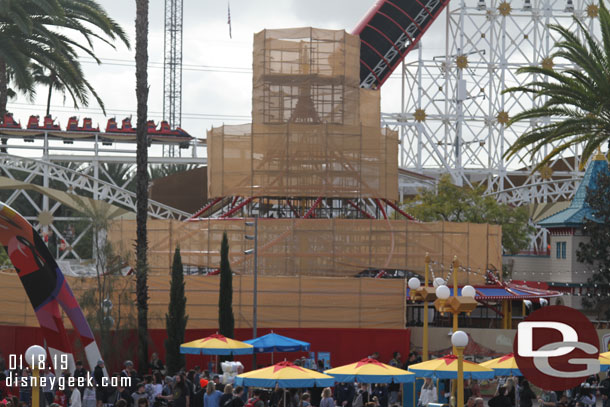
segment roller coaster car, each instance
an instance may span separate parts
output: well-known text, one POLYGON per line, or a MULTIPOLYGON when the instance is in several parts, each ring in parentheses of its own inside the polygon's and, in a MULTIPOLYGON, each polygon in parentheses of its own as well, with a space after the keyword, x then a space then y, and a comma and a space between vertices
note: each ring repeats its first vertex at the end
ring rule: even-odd
POLYGON ((48 115, 44 117, 43 128, 49 130, 61 130, 60 126, 59 124, 55 124, 54 121, 50 115, 48 115))
POLYGON ((37 115, 31 115, 29 118, 27 126, 27 129, 38 129, 42 128, 39 126, 39 116, 37 115))
POLYGON ((175 128, 177 129, 172 130, 168 122, 166 121, 162 121, 160 125, 160 129, 155 133, 153 134, 173 136, 186 137, 192 138, 191 137, 186 131, 185 131, 179 127, 175 128))
POLYGON ((120 132, 127 133, 135 133, 136 131, 136 129, 132 127, 130 118, 126 118, 122 120, 122 126, 120 132))
POLYGON ((178 136, 187 137, 192 139, 193 137, 187 132, 181 128, 179 127, 178 127, 173 131, 177 132, 177 134, 178 136))
POLYGON ((2 124, 0 124, 0 128, 5 128, 20 129, 22 128, 20 123, 15 122, 12 113, 7 113, 4 115, 4 119, 2 124))
POLYGON ((92 118, 83 118, 83 126, 81 127, 78 126, 78 118, 73 116, 69 119, 66 131, 70 131, 93 132, 99 132, 99 127, 93 128, 92 125, 92 118))
POLYGON ((107 123, 106 129, 105 131, 109 133, 135 133, 135 129, 131 125, 130 118, 126 118, 122 120, 122 127, 119 129, 115 118, 110 118, 107 123))
POLYGON ((147 132, 147 134, 152 135, 152 134, 157 135, 155 134, 160 134, 157 130, 156 128, 157 126, 154 122, 153 120, 148 120, 146 124, 147 132))

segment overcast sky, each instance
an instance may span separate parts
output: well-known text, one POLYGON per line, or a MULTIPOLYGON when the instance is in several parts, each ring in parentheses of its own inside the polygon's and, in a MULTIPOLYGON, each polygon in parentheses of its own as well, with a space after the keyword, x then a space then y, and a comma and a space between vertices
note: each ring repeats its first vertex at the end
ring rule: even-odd
MULTIPOLYGON (((182 127, 196 137, 204 137, 206 130, 213 126, 250 122, 252 77, 251 72, 252 39, 254 33, 266 28, 280 28, 306 26, 351 31, 377 0, 230 0, 233 39, 229 38, 226 0, 184 0, 183 93, 183 114, 182 127)), ((76 114, 81 117, 90 116, 105 129, 107 117, 116 116, 118 120, 136 112, 134 50, 135 0, 99 0, 109 14, 121 24, 131 39, 132 51, 118 43, 116 50, 102 44, 96 45, 96 52, 105 62, 99 67, 89 58, 83 58, 83 66, 87 77, 101 96, 106 106, 108 116, 104 117, 96 103, 75 113, 70 98, 65 101, 60 94, 53 95, 51 111, 64 128, 70 115, 76 114)), ((149 61, 149 117, 160 121, 162 114, 164 0, 150 0, 149 61)), ((24 124, 30 114, 44 115, 47 89, 39 89, 34 107, 21 97, 9 104, 9 109, 24 124)), ((397 113, 400 109, 400 79, 395 73, 396 79, 390 79, 384 86, 382 94, 382 111, 397 113)), ((427 47, 445 37, 442 16, 425 37, 427 47)))

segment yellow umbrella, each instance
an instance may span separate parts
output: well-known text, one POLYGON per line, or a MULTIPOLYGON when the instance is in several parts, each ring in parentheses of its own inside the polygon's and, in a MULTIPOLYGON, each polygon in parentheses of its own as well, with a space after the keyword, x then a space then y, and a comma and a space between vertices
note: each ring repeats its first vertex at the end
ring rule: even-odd
MULTIPOLYGON (((423 362, 409 366, 408 370, 416 374, 417 377, 428 377, 440 379, 457 379, 457 370, 458 360, 456 355, 447 355, 440 358, 423 362)), ((492 379, 496 374, 493 370, 470 361, 464 360, 463 367, 464 378, 471 379, 492 379)))
POLYGON ((235 379, 236 385, 263 387, 266 388, 273 388, 277 384, 281 388, 297 388, 324 387, 333 386, 335 382, 334 378, 325 374, 298 366, 286 361, 284 361, 274 365, 238 375, 235 379))
POLYGON ((352 382, 356 381, 360 383, 406 383, 415 381, 415 374, 411 372, 388 365, 382 363, 374 359, 366 358, 358 362, 331 369, 324 372, 334 377, 337 382, 352 382))
POLYGON ((498 376, 522 376, 513 353, 508 354, 482 363, 480 365, 488 368, 493 369, 498 376))
POLYGON ((606 371, 610 370, 610 352, 606 352, 601 354, 600 353, 599 358, 601 371, 606 371))
POLYGON ((219 355, 236 355, 253 354, 253 346, 218 334, 214 334, 205 338, 185 343, 180 346, 180 353, 185 354, 219 355))

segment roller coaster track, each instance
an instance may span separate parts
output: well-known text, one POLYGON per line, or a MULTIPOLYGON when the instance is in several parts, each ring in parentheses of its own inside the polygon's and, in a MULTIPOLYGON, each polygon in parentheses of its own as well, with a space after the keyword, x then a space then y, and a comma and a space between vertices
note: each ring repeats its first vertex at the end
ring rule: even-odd
MULTIPOLYGON (((119 186, 96 178, 90 174, 47 161, 6 154, 0 154, 0 167, 7 177, 28 183, 33 182, 37 176, 62 183, 68 192, 77 194, 80 190, 90 194, 95 199, 123 207, 132 211, 136 212, 136 194, 119 186), (28 173, 25 179, 19 179, 14 176, 13 171, 28 173)), ((148 204, 148 213, 151 218, 160 219, 170 219, 185 220, 189 218, 190 214, 149 199, 148 204)), ((10 202, 20 192, 16 190, 6 202, 10 202)))

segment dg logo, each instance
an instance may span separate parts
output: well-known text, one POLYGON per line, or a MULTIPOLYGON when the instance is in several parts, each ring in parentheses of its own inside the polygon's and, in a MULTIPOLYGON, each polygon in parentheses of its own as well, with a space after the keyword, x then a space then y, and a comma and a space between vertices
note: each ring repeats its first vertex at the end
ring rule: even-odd
POLYGON ((600 371, 599 352, 599 338, 593 325, 585 315, 574 309, 563 306, 548 306, 535 311, 517 325, 517 332, 513 345, 514 354, 518 366, 522 374, 533 384, 543 389, 558 391, 575 387, 587 379, 587 377, 600 371))

